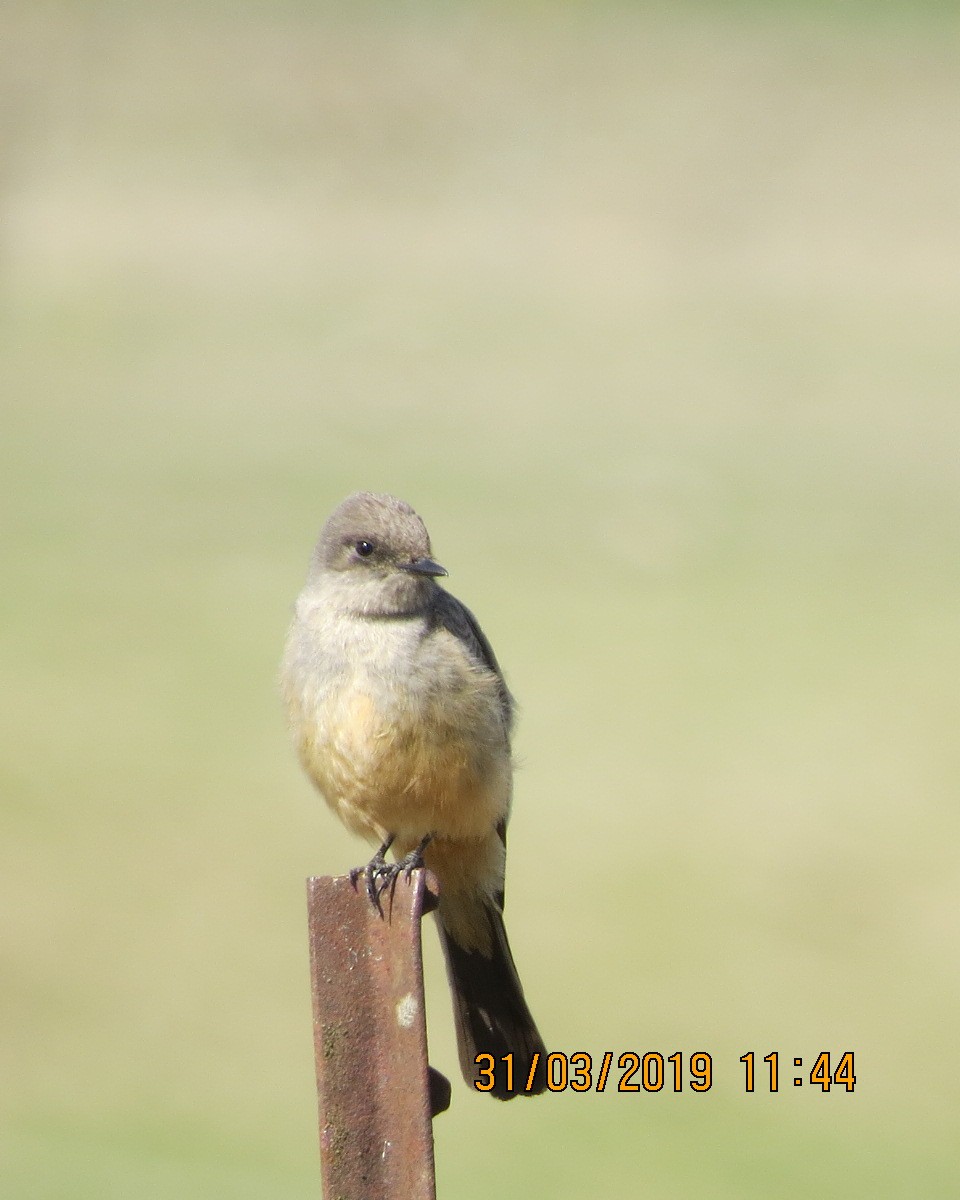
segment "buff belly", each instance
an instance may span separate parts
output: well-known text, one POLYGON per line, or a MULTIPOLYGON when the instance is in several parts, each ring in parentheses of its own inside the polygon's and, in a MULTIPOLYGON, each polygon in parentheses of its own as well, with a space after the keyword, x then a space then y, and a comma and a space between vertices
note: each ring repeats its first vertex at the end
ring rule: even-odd
POLYGON ((510 761, 499 729, 483 716, 493 711, 489 702, 477 704, 478 697, 466 694, 455 703, 419 705, 415 720, 401 703, 385 705, 363 690, 350 689, 322 699, 312 711, 301 712, 294 725, 301 760, 326 800, 347 827, 367 838, 382 840, 390 833, 396 836, 398 847, 414 844, 428 833, 441 838, 469 839, 486 837, 508 811, 510 796, 510 761))

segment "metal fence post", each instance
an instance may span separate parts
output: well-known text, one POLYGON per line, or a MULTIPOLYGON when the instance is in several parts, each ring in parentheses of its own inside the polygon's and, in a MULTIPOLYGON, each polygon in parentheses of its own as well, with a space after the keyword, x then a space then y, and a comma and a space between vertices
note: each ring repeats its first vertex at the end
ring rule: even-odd
POLYGON ((369 902, 362 875, 354 886, 349 877, 314 877, 307 880, 316 1067, 318 1088, 322 1177, 325 1200, 436 1200, 431 1113, 443 1110, 449 1101, 449 1082, 428 1068, 419 918, 436 904, 435 882, 421 869, 407 877, 399 877, 392 895, 383 893, 383 915, 369 902))

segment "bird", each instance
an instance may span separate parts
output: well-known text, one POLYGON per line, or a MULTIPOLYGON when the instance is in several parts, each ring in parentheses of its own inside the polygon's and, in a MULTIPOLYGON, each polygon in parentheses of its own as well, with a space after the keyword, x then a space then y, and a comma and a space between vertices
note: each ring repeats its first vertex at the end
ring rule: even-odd
POLYGON ((515 705, 489 641, 472 612, 437 581, 449 574, 433 557, 426 525, 409 504, 387 493, 357 492, 343 500, 325 522, 312 556, 305 585, 298 596, 283 655, 279 683, 296 752, 307 775, 346 827, 379 847, 367 865, 350 872, 355 884, 362 872, 371 903, 379 907, 384 889, 395 885, 398 873, 424 865, 439 881, 438 927, 452 995, 460 1067, 468 1086, 478 1082, 478 1056, 490 1055, 495 1064, 512 1054, 513 1072, 489 1070, 489 1093, 500 1099, 539 1094, 546 1086, 546 1048, 527 1005, 503 921, 506 832, 512 797, 511 735, 515 705))

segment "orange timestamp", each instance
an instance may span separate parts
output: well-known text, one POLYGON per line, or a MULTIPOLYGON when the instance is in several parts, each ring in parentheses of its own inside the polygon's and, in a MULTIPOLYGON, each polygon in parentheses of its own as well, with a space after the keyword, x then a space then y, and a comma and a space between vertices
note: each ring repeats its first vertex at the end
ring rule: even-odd
MULTIPOLYGON (((554 1092, 603 1092, 608 1090, 626 1093, 663 1091, 705 1093, 714 1085, 713 1056, 702 1050, 687 1055, 680 1051, 665 1055, 657 1051, 626 1051, 616 1056, 612 1050, 595 1056, 583 1051, 571 1053, 554 1052, 543 1056, 536 1052, 528 1066, 515 1064, 514 1054, 507 1054, 497 1058, 488 1053, 478 1054, 474 1060, 478 1072, 473 1084, 479 1092, 491 1092, 497 1084, 512 1092, 530 1092, 539 1084, 538 1073, 543 1070, 547 1089, 554 1092)), ((806 1082, 826 1093, 833 1088, 853 1092, 856 1082, 853 1051, 845 1051, 832 1059, 829 1051, 820 1051, 814 1057, 808 1077, 801 1074, 792 1077, 792 1085, 799 1088, 806 1082)), ((762 1081, 770 1092, 779 1091, 780 1053, 772 1051, 760 1060, 764 1065, 762 1081)), ((754 1092, 761 1080, 753 1051, 741 1055, 744 1091, 754 1092)), ((794 1057, 791 1064, 796 1068, 804 1068, 802 1057, 794 1057)))
POLYGON ((596 1057, 579 1050, 571 1054, 555 1052, 543 1056, 535 1053, 525 1073, 515 1067, 513 1054, 506 1054, 497 1059, 491 1054, 478 1054, 474 1060, 479 1073, 473 1084, 478 1091, 491 1091, 499 1081, 508 1091, 532 1091, 542 1058, 547 1089, 551 1091, 604 1092, 608 1088, 619 1092, 660 1091, 666 1086, 679 1093, 683 1088, 685 1079, 690 1089, 696 1092, 707 1092, 713 1083, 713 1060, 710 1054, 701 1051, 685 1056, 680 1050, 667 1056, 655 1051, 642 1052, 626 1051, 615 1057, 613 1050, 596 1057))

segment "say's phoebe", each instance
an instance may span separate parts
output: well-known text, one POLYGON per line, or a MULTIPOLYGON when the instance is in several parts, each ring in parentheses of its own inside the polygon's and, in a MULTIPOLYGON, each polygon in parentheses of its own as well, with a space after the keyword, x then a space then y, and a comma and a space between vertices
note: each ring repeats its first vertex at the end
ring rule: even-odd
POLYGON ((393 496, 361 492, 344 500, 323 526, 287 640, 281 675, 282 690, 300 762, 344 825, 381 846, 367 870, 367 886, 373 902, 401 869, 424 864, 440 881, 439 926, 452 991, 461 1069, 468 1085, 480 1077, 475 1056, 489 1052, 496 1062, 494 1094, 503 1099, 543 1091, 545 1049, 524 998, 503 923, 506 826, 512 794, 511 730, 513 702, 489 643, 471 612, 435 581, 448 572, 434 560, 425 524, 409 505, 393 496), (513 1054, 513 1092, 506 1087, 505 1054, 513 1054), (540 1064, 529 1092, 525 1084, 536 1053, 540 1064), (390 845, 399 862, 387 866, 383 856, 390 845))

